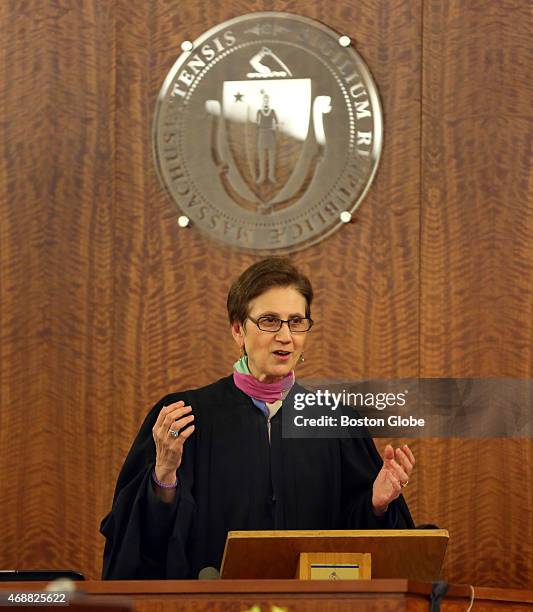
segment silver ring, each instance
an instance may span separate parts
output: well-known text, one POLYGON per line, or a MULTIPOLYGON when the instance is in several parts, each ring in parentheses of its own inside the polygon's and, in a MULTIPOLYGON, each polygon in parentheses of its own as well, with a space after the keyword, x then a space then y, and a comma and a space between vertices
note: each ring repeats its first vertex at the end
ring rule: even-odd
POLYGON ((180 432, 179 431, 174 429, 170 429, 168 433, 168 435, 172 437, 173 438, 178 438, 180 434, 180 432))

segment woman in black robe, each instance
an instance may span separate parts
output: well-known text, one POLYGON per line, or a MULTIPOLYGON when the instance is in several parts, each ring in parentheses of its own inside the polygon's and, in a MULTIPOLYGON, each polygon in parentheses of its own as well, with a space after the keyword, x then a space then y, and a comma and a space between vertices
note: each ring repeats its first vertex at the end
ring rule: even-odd
POLYGON ((401 492, 406 485, 416 461, 407 445, 394 449, 388 444, 381 459, 370 437, 357 438, 295 439, 282 436, 282 407, 290 411, 295 394, 306 391, 294 381, 294 369, 302 358, 307 335, 312 326, 311 311, 313 292, 309 281, 287 259, 269 258, 250 266, 231 287, 227 301, 232 334, 242 353, 231 375, 203 388, 170 394, 159 401, 147 415, 120 472, 110 513, 102 521, 101 532, 105 537, 103 579, 195 578, 204 567, 219 568, 228 530, 298 530, 411 528, 415 527, 401 492))

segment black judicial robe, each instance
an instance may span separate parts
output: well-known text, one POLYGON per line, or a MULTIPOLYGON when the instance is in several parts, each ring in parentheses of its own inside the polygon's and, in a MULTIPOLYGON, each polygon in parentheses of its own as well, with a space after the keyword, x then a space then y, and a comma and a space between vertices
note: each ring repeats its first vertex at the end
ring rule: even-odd
MULTIPOLYGON (((390 505, 385 517, 379 518, 373 514, 371 504, 373 482, 383 462, 371 438, 337 439, 284 439, 281 434, 282 407, 271 421, 271 439, 269 443, 266 417, 234 383, 230 376, 203 388, 167 395, 156 404, 145 419, 120 472, 110 513, 103 519, 100 531, 106 538, 102 579, 197 578, 200 569, 209 566, 220 568, 227 532, 233 530, 295 530, 413 528, 414 524, 402 495, 390 505), (180 400, 191 406, 195 417, 195 432, 185 443, 181 466, 178 470, 179 483, 173 503, 162 502, 155 494, 151 480, 151 473, 155 464, 155 444, 152 437, 152 429, 162 407, 180 400)), ((297 392, 306 391, 295 383, 284 402, 285 406, 297 392)))

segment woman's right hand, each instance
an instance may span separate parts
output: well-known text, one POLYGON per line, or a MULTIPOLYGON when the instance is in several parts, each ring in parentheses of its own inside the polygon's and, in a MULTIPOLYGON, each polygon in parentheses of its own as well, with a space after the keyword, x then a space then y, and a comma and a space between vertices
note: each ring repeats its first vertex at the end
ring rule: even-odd
POLYGON ((194 419, 191 406, 186 406, 182 400, 162 408, 152 430, 156 448, 156 457, 155 474, 157 479, 165 484, 173 484, 176 480, 176 472, 181 463, 184 443, 194 431, 194 425, 187 427, 194 419), (180 431, 179 437, 174 437, 169 434, 171 430, 180 431))

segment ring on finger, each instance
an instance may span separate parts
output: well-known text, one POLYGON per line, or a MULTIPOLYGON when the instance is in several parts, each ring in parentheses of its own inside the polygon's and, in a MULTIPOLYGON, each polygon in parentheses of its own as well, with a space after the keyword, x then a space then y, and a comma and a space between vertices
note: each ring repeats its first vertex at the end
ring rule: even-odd
POLYGON ((180 434, 179 430, 173 429, 169 429, 168 435, 173 438, 178 438, 180 434))
POLYGON ((405 488, 409 483, 409 481, 404 482, 400 483, 402 488, 405 488))

